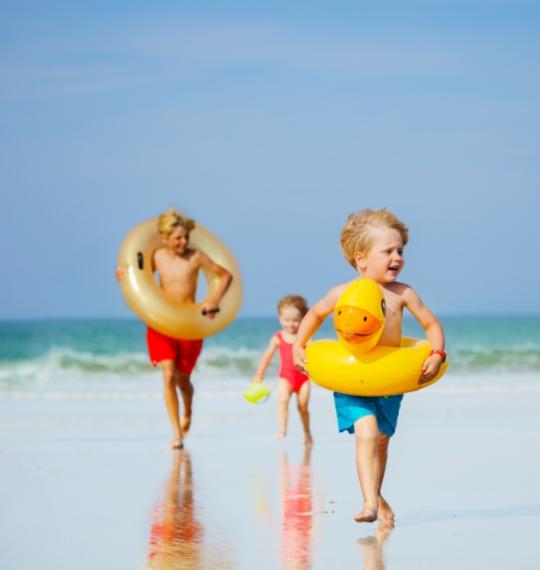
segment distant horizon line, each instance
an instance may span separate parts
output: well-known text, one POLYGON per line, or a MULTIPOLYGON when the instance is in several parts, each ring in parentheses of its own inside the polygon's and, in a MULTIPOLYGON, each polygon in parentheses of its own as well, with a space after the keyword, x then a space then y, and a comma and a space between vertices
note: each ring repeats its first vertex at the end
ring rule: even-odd
MULTIPOLYGON (((34 317, 22 317, 6 318, 0 317, 0 324, 61 322, 68 322, 85 321, 89 322, 108 321, 115 321, 134 322, 139 321, 144 323, 141 319, 135 316, 53 316, 41 317, 38 316, 34 317)), ((536 318, 540 317, 540 311, 534 312, 524 312, 519 311, 511 312, 489 312, 467 312, 445 313, 439 313, 436 315, 442 319, 446 318, 481 317, 487 318, 500 317, 525 317, 536 318)), ((239 315, 235 320, 261 319, 273 318, 277 319, 277 315, 270 314, 239 315)), ((410 318, 415 319, 413 315, 405 313, 404 318, 410 318)))

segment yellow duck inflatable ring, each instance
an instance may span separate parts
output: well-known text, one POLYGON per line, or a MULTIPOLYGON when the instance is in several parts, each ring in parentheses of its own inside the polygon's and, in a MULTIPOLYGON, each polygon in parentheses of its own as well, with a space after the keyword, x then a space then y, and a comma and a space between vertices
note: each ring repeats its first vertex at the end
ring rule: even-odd
MULTIPOLYGON (((220 304, 220 309, 213 319, 209 319, 201 313, 202 302, 194 303, 178 303, 166 296, 154 277, 152 267, 152 258, 155 251, 162 246, 157 228, 158 218, 153 218, 133 228, 125 238, 121 245, 118 256, 118 263, 127 270, 120 282, 121 291, 129 307, 149 326, 171 337, 185 339, 200 339, 216 333, 230 323, 235 317, 240 307, 242 296, 242 282, 238 265, 234 256, 228 247, 212 233, 197 222, 190 234, 190 246, 205 253, 215 262, 232 273, 233 279, 220 304)), ((215 290, 219 283, 219 278, 212 273, 203 270, 207 281, 208 296, 215 290)))
POLYGON ((334 322, 338 340, 321 340, 310 343, 306 348, 307 371, 311 379, 317 384, 326 389, 351 395, 366 396, 389 396, 418 390, 427 387, 441 378, 447 369, 447 361, 442 364, 436 377, 428 382, 418 384, 423 363, 431 351, 429 343, 425 340, 403 337, 400 347, 376 346, 384 330, 385 308, 384 297, 380 287, 374 280, 362 278, 355 281, 346 289, 337 302, 334 311, 334 322))

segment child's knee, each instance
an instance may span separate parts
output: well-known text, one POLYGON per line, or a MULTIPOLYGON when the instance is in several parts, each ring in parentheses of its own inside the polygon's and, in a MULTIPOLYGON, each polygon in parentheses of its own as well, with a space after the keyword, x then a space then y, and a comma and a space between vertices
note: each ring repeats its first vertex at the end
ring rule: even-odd
POLYGON ((193 386, 190 379, 190 376, 191 375, 176 371, 176 380, 177 384, 182 391, 186 391, 190 392, 193 391, 193 386))
POLYGON ((284 406, 288 406, 290 399, 290 395, 286 393, 281 393, 278 398, 280 405, 284 406))

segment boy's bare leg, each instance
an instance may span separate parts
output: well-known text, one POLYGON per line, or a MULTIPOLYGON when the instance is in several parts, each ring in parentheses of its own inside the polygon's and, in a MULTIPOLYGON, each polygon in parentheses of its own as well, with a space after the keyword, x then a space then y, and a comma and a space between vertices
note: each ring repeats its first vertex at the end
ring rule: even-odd
POLYGON ((390 438, 387 434, 381 433, 379 438, 378 451, 379 466, 378 485, 379 508, 378 517, 382 524, 390 528, 394 528, 394 513, 392 509, 381 493, 382 485, 384 478, 388 456, 388 449, 390 438))
POLYGON ((190 429, 192 414, 192 406, 194 390, 193 384, 191 382, 190 375, 176 370, 176 378, 177 384, 180 389, 184 406, 184 412, 180 422, 182 436, 185 437, 190 429))
POLYGON ((379 504, 378 481, 379 469, 378 448, 379 438, 380 434, 375 415, 368 415, 355 422, 356 456, 356 465, 361 489, 364 500, 364 505, 362 510, 354 516, 355 521, 360 522, 372 522, 377 519, 379 504))
POLYGON ((292 389, 289 382, 281 378, 279 379, 278 398, 278 431, 276 435, 276 438, 280 439, 285 437, 287 433, 289 403, 292 393, 292 389))
POLYGON ((180 449, 183 445, 183 439, 180 426, 179 413, 179 403, 176 389, 175 364, 173 360, 165 360, 160 363, 163 375, 163 390, 165 403, 170 422, 173 430, 173 440, 171 445, 173 449, 180 449))
POLYGON ((306 381, 300 388, 297 395, 297 405, 298 409, 304 432, 304 443, 307 445, 311 445, 313 441, 312 435, 310 429, 310 417, 308 407, 310 395, 310 382, 306 381))

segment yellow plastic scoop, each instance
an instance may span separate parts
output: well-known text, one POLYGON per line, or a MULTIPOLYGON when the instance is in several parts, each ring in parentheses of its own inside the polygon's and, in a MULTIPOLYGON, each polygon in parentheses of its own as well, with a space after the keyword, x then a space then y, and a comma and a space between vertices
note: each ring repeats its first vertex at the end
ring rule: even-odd
POLYGON ((243 392, 243 396, 246 401, 251 404, 260 404, 267 400, 270 395, 271 391, 267 384, 263 382, 252 382, 247 389, 243 392))

